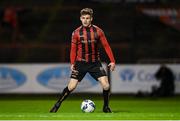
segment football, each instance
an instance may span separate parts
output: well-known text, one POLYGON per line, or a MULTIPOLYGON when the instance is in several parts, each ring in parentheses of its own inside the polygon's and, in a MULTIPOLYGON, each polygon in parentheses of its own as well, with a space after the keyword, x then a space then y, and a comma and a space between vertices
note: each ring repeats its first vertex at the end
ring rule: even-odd
POLYGON ((84 112, 89 113, 94 112, 95 108, 95 104, 92 100, 86 99, 87 100, 83 100, 83 102, 81 104, 81 110, 84 112))

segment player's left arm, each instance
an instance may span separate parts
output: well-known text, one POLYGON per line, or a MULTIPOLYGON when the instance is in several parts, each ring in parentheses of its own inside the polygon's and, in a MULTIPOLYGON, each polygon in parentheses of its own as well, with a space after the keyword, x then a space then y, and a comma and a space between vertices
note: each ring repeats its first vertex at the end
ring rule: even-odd
POLYGON ((113 54, 113 53, 107 40, 103 31, 99 31, 100 39, 101 42, 103 47, 104 47, 105 50, 111 62, 110 62, 108 66, 109 66, 111 71, 113 71, 115 68, 115 60, 113 54))

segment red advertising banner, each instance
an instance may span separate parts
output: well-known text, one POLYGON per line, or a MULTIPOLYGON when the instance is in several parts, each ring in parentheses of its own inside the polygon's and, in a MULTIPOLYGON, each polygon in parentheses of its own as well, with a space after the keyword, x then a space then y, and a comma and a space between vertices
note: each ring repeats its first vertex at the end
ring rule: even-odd
POLYGON ((148 16, 154 17, 158 17, 160 21, 167 25, 168 25, 178 30, 180 30, 180 8, 162 8, 164 7, 154 8, 138 7, 138 10, 144 14, 148 16))

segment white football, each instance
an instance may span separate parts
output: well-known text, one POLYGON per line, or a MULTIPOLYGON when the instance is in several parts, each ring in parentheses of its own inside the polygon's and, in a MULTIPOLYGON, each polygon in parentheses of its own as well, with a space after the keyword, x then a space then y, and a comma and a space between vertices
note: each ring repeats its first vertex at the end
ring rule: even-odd
POLYGON ((83 101, 81 104, 81 109, 82 111, 87 113, 94 112, 95 108, 95 103, 92 101, 88 99, 84 100, 83 101))

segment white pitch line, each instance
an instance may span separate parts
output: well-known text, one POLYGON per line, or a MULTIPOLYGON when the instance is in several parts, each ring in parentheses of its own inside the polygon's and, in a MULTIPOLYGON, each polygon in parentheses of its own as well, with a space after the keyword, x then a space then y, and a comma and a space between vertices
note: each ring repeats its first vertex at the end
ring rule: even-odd
MULTIPOLYGON (((41 120, 20 120, 23 121, 101 121, 99 120, 43 120, 39 119, 41 120)), ((101 120, 104 121, 180 121, 180 120, 125 120, 121 119, 123 120, 101 120)), ((1 120, 0 118, 0 121, 20 121, 18 120, 1 120)))

